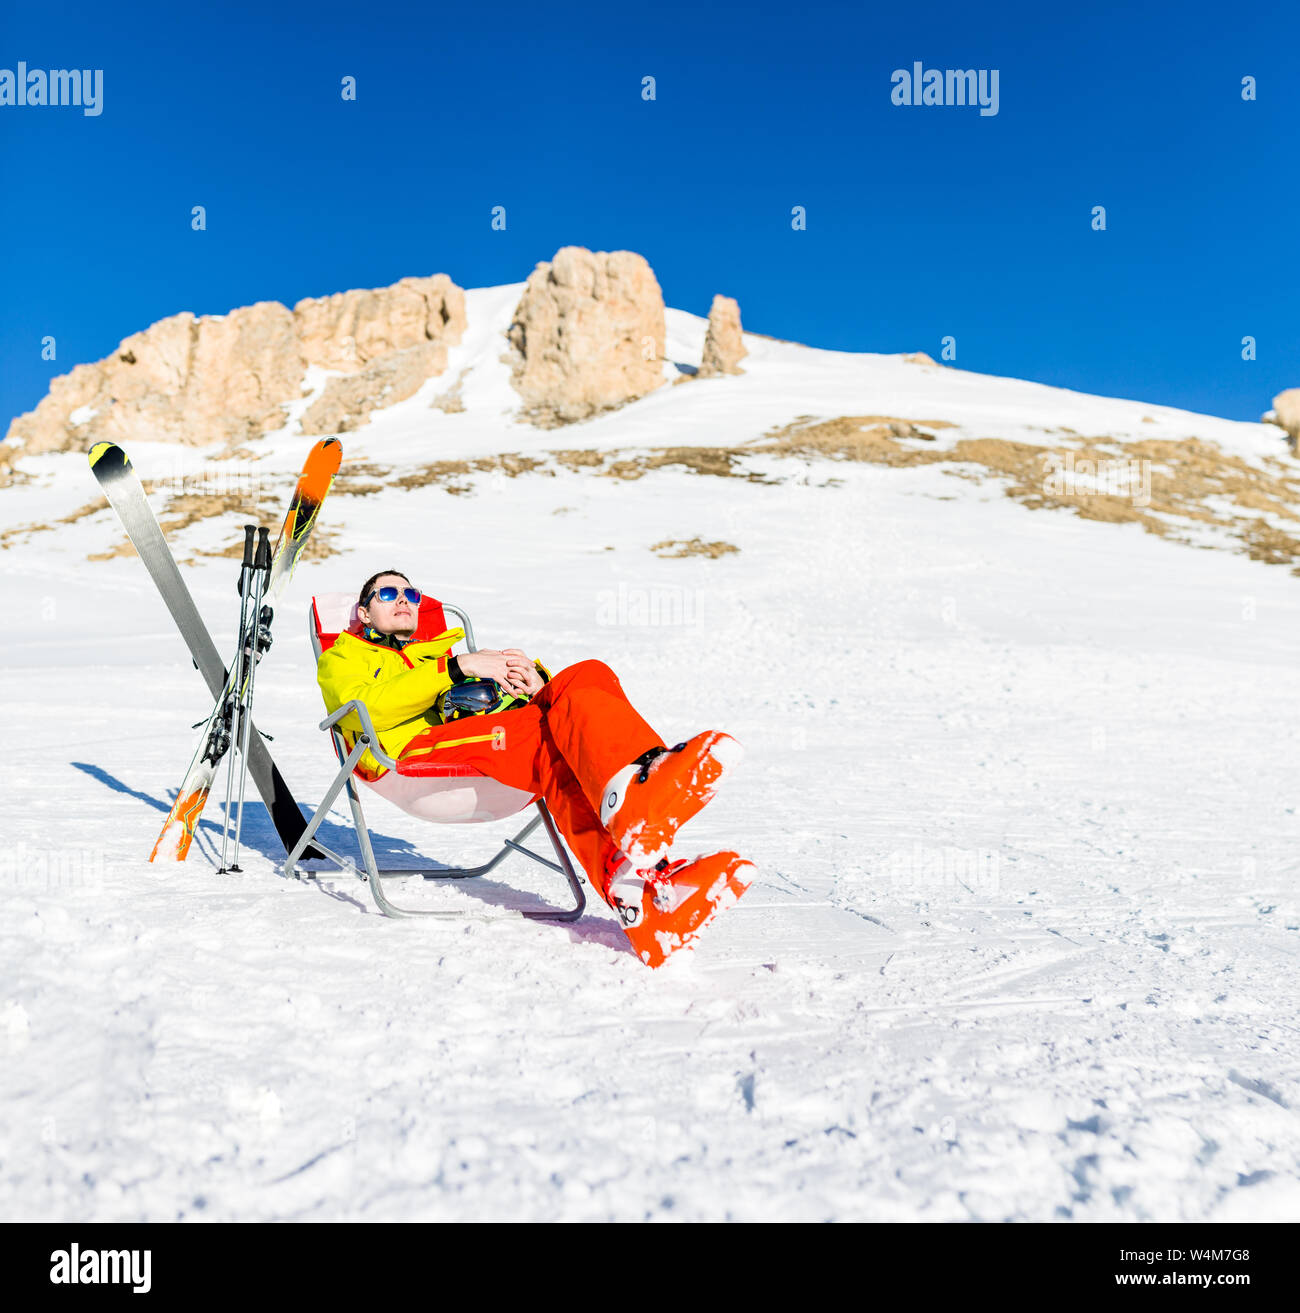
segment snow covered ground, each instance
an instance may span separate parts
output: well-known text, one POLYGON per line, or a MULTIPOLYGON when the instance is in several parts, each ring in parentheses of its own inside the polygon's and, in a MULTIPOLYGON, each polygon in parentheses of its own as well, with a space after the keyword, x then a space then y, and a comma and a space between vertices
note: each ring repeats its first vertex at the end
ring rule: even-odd
MULTIPOLYGON (((1288 570, 1023 505, 940 469, 784 460, 776 486, 661 469, 629 483, 577 473, 478 476, 465 496, 430 487, 330 499, 322 521, 346 552, 302 566, 277 617, 277 644, 258 672, 258 719, 299 802, 314 808, 332 773, 303 615, 311 593, 349 589, 387 565, 470 610, 481 645, 520 645, 553 668, 600 656, 669 743, 711 726, 735 733, 749 754, 725 792, 682 833, 678 853, 736 846, 760 866, 756 885, 699 943, 655 973, 638 963, 600 900, 573 926, 498 918, 453 924, 385 920, 355 879, 281 880, 278 844, 252 789, 242 875, 216 875, 217 805, 186 865, 154 868, 146 859, 209 706, 204 688, 138 560, 86 561, 122 538, 108 510, 0 551, 6 666, 0 1003, 0 1218, 17 1219, 1300 1220, 1300 1020, 1297 1016, 1300 584, 1288 570), (717 558, 656 556, 653 543, 699 537, 739 548, 717 558)), ((471 294, 471 343, 438 383, 344 440, 345 458, 391 464, 555 447, 738 443, 801 413, 938 417, 1020 440, 1044 430, 1202 436, 1244 453, 1276 448, 1268 429, 1017 382, 753 339, 745 377, 667 388, 633 407, 555 434, 513 425, 494 331, 518 288, 471 294), (465 367, 465 414, 427 407, 465 367)), ((429 828, 367 797, 380 854, 460 861, 491 850, 512 825, 429 828)), ((43 484, 0 492, 6 524, 63 514, 96 495, 80 455, 43 458, 43 484)), ((501 910, 548 886, 515 857, 479 888, 410 890, 411 900, 501 910)), ((203 558, 185 573, 223 651, 233 645, 234 563, 203 558)), ((670 355, 696 361, 702 321, 671 312, 670 355)), ((295 469, 310 440, 291 433, 267 441, 267 469, 295 469)), ((185 530, 178 548, 232 538, 238 515, 185 530)), ((201 458, 140 446, 136 467, 201 458)), ((350 844, 341 808, 326 841, 350 844)))

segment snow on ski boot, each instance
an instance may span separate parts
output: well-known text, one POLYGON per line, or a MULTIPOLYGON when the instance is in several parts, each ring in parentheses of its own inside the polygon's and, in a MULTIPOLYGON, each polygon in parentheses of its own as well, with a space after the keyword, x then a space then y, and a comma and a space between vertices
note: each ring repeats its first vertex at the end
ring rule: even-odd
POLYGON ((731 850, 670 863, 665 857, 653 868, 637 870, 628 861, 611 877, 605 898, 618 913, 623 929, 638 956, 652 968, 662 965, 673 952, 689 946, 720 911, 734 904, 753 882, 754 865, 731 850))
POLYGON ((617 845, 638 866, 651 866, 666 855, 678 829, 711 800, 718 786, 742 758, 744 750, 734 738, 719 731, 705 731, 670 749, 654 747, 615 774, 604 787, 599 818, 617 845))

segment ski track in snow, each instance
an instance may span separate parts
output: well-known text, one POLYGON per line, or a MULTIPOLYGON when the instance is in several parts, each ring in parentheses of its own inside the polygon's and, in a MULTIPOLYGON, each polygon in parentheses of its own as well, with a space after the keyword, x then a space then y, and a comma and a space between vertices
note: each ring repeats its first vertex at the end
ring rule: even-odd
MULTIPOLYGON (((15 1219, 1295 1220, 1300 1218, 1297 782, 1296 580, 1284 570, 1020 505, 938 470, 809 464, 806 481, 771 487, 660 470, 632 484, 577 475, 483 478, 463 497, 430 488, 329 501, 323 518, 350 550, 301 568, 277 614, 276 644, 257 678, 257 717, 300 804, 313 809, 333 773, 304 625, 309 594, 351 588, 375 566, 407 562, 416 582, 469 609, 481 646, 518 644, 556 670, 592 655, 607 661, 666 742, 719 727, 746 745, 745 762, 677 844, 678 854, 736 846, 759 865, 756 885, 686 953, 648 972, 596 895, 573 926, 500 919, 453 924, 385 920, 355 878, 283 881, 275 838, 251 784, 242 875, 216 875, 221 808, 213 802, 187 864, 153 868, 146 859, 209 707, 202 684, 138 560, 85 561, 120 536, 106 514, 0 555, 0 591, 11 622, 3 712, 17 743, 3 764, 6 894, 0 936, 0 1217, 15 1219), (651 543, 697 535, 741 548, 717 560, 657 558, 651 543), (637 623, 652 594, 671 623, 637 623)), ((407 854, 451 862, 485 853, 519 826, 425 827, 368 794, 362 799, 383 861, 407 854)), ((563 888, 515 857, 474 887, 408 890, 431 905, 502 909, 563 888)), ((203 562, 184 571, 223 652, 233 646, 235 562, 203 562)), ((335 809, 325 841, 352 853, 344 807, 335 809)), ((77 505, 94 495, 89 473, 66 496, 77 505)))

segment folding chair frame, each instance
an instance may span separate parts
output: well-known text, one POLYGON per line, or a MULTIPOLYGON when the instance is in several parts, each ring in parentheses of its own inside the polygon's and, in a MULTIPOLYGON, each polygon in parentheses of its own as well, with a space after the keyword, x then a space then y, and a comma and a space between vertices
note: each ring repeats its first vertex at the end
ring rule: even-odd
MULTIPOLYGON (((545 907, 520 909, 512 914, 531 919, 574 921, 584 912, 586 901, 581 877, 577 874, 544 800, 535 799, 536 815, 512 838, 506 839, 497 854, 482 866, 454 868, 378 868, 352 771, 367 749, 383 766, 395 771, 399 763, 383 750, 366 704, 358 699, 343 705, 320 723, 319 729, 330 732, 341 767, 303 833, 286 858, 283 875, 297 879, 315 879, 316 872, 299 872, 296 864, 311 843, 341 870, 369 883, 374 901, 383 914, 394 917, 425 916, 446 919, 494 919, 477 912, 401 907, 391 902, 382 888, 383 879, 417 876, 433 880, 472 878, 489 873, 513 850, 564 875, 575 900, 572 908, 545 907), (323 844, 316 834, 338 794, 346 786, 364 870, 323 844), (533 851, 522 843, 540 825, 544 826, 558 862, 533 851), (355 711, 364 728, 351 750, 347 751, 337 723, 355 711)), ((442 606, 462 620, 469 651, 476 651, 469 619, 460 609, 444 602, 442 606)), ((317 646, 314 623, 310 632, 314 650, 317 646)))

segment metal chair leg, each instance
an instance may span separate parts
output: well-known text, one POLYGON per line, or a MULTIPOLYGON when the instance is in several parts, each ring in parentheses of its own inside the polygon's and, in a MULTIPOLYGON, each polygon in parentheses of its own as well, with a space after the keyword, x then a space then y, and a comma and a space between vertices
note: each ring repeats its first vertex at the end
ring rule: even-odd
MULTIPOLYGON (((365 749, 364 742, 359 741, 344 761, 338 773, 303 833, 286 858, 283 873, 286 878, 299 878, 296 869, 296 864, 311 841, 342 787, 346 784, 351 789, 351 772, 365 749)), ((343 869, 347 869, 349 864, 318 842, 316 847, 343 869)))
POLYGON ((367 873, 375 903, 385 915, 396 917, 431 917, 449 920, 460 919, 495 920, 503 914, 490 915, 463 910, 459 911, 404 907, 391 902, 383 888, 383 879, 419 876, 428 880, 464 879, 486 874, 514 850, 563 874, 574 896, 574 906, 566 908, 543 907, 522 909, 504 914, 539 920, 574 921, 580 917, 586 906, 585 892, 543 800, 535 800, 538 813, 513 839, 505 840, 500 850, 491 860, 477 867, 441 869, 417 868, 377 868, 358 799, 354 802, 354 815, 359 818, 359 835, 364 834, 363 854, 367 863, 367 873), (544 824, 559 862, 554 862, 522 845, 522 841, 540 824, 544 824))
POLYGON ((352 770, 366 746, 359 740, 343 763, 338 774, 285 863, 283 875, 294 878, 315 878, 312 872, 299 873, 295 867, 307 845, 312 842, 338 868, 368 882, 377 908, 387 916, 493 920, 500 916, 464 910, 456 911, 402 907, 392 902, 383 891, 383 879, 418 876, 430 880, 465 879, 487 874, 514 851, 564 875, 573 896, 574 906, 562 908, 524 908, 504 915, 518 915, 527 919, 573 921, 581 917, 586 905, 585 892, 544 800, 535 800, 537 814, 512 838, 505 840, 496 855, 479 866, 450 868, 379 868, 377 863, 352 770), (338 794, 345 786, 364 869, 326 847, 314 836, 338 794), (539 825, 543 825, 558 861, 553 861, 525 846, 523 842, 539 825))

